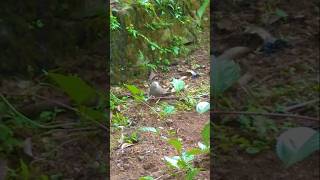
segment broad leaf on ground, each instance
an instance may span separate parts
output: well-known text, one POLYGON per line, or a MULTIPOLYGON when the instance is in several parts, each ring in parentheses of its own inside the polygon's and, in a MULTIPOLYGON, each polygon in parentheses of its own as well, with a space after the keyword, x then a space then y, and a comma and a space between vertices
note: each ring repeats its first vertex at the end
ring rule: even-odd
POLYGON ((141 127, 140 130, 144 132, 150 132, 157 133, 157 132, 156 128, 152 127, 141 127))
POLYGON ((185 87, 185 82, 184 81, 180 79, 176 79, 174 78, 171 83, 173 86, 176 92, 178 92, 184 89, 185 87))
POLYGON ((170 105, 167 105, 163 107, 163 111, 166 115, 173 114, 175 111, 175 107, 170 105))
POLYGON ((286 131, 280 135, 277 141, 276 150, 278 157, 282 160, 286 167, 288 167, 302 160, 307 157, 312 153, 315 151, 319 150, 320 142, 320 133, 310 128, 304 127, 296 127, 298 128, 293 128, 286 131))
POLYGON ((217 97, 222 94, 222 93, 233 85, 240 77, 240 66, 233 61, 234 60, 221 59, 215 60, 217 59, 213 59, 213 61, 211 64, 211 71, 210 78, 212 86, 211 90, 212 90, 211 94, 213 94, 213 97, 217 97))
POLYGON ((182 142, 178 139, 169 139, 168 142, 170 144, 179 152, 177 153, 180 153, 182 149, 182 142))
POLYGON ((196 111, 201 114, 210 110, 210 103, 206 102, 202 102, 198 103, 196 107, 196 111))
POLYGON ((207 123, 204 127, 201 132, 202 139, 205 145, 208 146, 210 145, 210 123, 207 123))

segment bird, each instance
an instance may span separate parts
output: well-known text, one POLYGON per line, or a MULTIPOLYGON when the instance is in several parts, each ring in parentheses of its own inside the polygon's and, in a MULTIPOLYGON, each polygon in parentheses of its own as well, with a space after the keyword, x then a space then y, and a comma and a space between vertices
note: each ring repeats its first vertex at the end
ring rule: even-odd
POLYGON ((292 47, 286 40, 282 39, 275 38, 273 35, 266 30, 261 27, 256 26, 252 25, 250 25, 246 27, 245 32, 246 33, 256 34, 259 35, 264 42, 261 48, 259 50, 267 55, 269 55, 285 48, 290 48, 292 47))
POLYGON ((149 92, 149 96, 161 97, 159 96, 161 96, 170 94, 171 93, 166 90, 167 89, 162 88, 160 84, 158 83, 160 82, 154 81, 153 81, 150 86, 149 92))
POLYGON ((264 28, 253 25, 248 25, 245 29, 245 31, 243 32, 251 34, 256 34, 260 36, 261 38, 262 40, 263 38, 264 43, 273 43, 278 39, 276 38, 270 33, 266 30, 264 28))

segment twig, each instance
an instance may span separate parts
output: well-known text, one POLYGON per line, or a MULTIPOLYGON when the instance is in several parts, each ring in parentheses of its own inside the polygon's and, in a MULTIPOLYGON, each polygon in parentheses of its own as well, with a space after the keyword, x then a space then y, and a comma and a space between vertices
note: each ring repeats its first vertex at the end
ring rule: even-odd
POLYGON ((71 132, 78 131, 86 131, 97 130, 97 127, 86 127, 84 128, 79 128, 63 129, 55 129, 47 131, 42 134, 41 135, 41 136, 46 135, 52 134, 56 132, 63 131, 71 132))
POLYGON ((155 180, 158 180, 163 177, 170 177, 170 176, 166 174, 162 174, 162 175, 156 178, 155 180))
POLYGON ((161 115, 152 107, 147 103, 142 100, 139 101, 141 102, 145 105, 147 106, 158 115, 158 117, 162 118, 161 117, 161 115))
POLYGON ((38 98, 46 101, 51 102, 64 108, 72 111, 78 112, 78 111, 77 109, 70 106, 64 103, 54 100, 47 98, 43 96, 37 95, 33 95, 38 98))
POLYGON ((286 117, 298 119, 301 119, 313 121, 319 121, 319 118, 310 117, 306 116, 290 114, 273 113, 264 113, 252 112, 236 111, 229 111, 231 112, 223 111, 213 111, 214 114, 224 114, 229 115, 233 114, 244 115, 264 116, 279 117, 286 117))
POLYGON ((318 99, 314 99, 316 100, 312 100, 298 104, 291 106, 285 108, 284 111, 288 111, 286 112, 291 111, 292 111, 292 110, 300 108, 306 106, 310 104, 316 103, 320 100, 318 99))
POLYGON ((179 99, 179 97, 173 96, 168 96, 166 97, 154 97, 147 99, 149 100, 153 100, 166 99, 179 99))
MULTIPOLYGON (((62 127, 62 128, 67 124, 63 124, 51 125, 49 126, 41 124, 30 119, 15 109, 1 93, 0 94, 1 99, 5 102, 5 103, 13 112, 15 114, 19 116, 23 119, 31 124, 36 126, 40 128, 47 129, 52 129, 62 127)), ((93 119, 82 113, 85 117, 93 121, 102 128, 108 131, 109 129, 105 126, 99 122, 93 119)), ((81 113, 76 109, 75 110, 74 108, 75 112, 81 113)), ((69 122, 68 124, 70 124, 69 122)))
POLYGON ((74 141, 80 139, 80 137, 76 137, 72 139, 70 139, 68 140, 55 147, 54 149, 46 153, 45 154, 43 157, 47 157, 54 152, 61 148, 65 145, 74 141))
MULTIPOLYGON (((148 100, 152 100, 165 99, 182 99, 180 97, 174 96, 164 96, 162 97, 153 97, 148 99, 148 100)), ((193 98, 198 99, 210 96, 207 94, 202 94, 204 95, 196 96, 190 96, 193 98)))
MULTIPOLYGON (((47 100, 45 101, 51 102, 67 109, 75 112, 81 114, 81 112, 77 109, 70 106, 64 103, 54 100, 38 95, 36 95, 34 96, 40 99, 47 100)), ((93 121, 99 126, 105 130, 109 131, 107 130, 110 130, 105 126, 99 122, 82 113, 82 115, 86 116, 88 118, 93 121)))

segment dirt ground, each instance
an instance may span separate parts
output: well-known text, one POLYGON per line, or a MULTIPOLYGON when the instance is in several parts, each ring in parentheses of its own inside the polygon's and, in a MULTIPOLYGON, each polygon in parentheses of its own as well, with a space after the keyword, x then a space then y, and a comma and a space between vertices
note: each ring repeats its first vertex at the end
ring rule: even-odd
MULTIPOLYGON (((242 67, 242 75, 249 73, 253 79, 245 85, 247 92, 242 89, 238 86, 229 91, 227 96, 231 98, 233 110, 246 111, 248 100, 248 92, 252 92, 251 96, 256 97, 254 102, 261 105, 265 108, 274 111, 278 105, 287 106, 319 98, 319 90, 313 89, 319 85, 319 1, 299 1, 295 0, 285 1, 220 1, 216 3, 215 19, 211 28, 214 45, 210 50, 216 55, 220 54, 225 50, 237 46, 257 47, 255 42, 245 39, 243 33, 245 25, 252 24, 263 27, 277 38, 286 38, 290 46, 270 55, 265 55, 254 52, 244 57, 235 60, 242 67), (271 19, 276 17, 266 17, 268 7, 278 8, 286 12, 288 16, 286 20, 271 19), (279 88, 287 90, 280 92, 279 88)), ((306 179, 315 180, 320 178, 319 169, 319 151, 301 162, 287 169, 284 168, 281 162, 276 155, 274 145, 270 150, 266 150, 256 155, 250 155, 236 149, 229 152, 225 152, 218 150, 214 151, 214 160, 212 170, 214 180, 244 179, 248 180, 261 179, 290 179, 301 180, 306 179)), ((280 118, 273 118, 279 124, 286 121, 294 123, 300 126, 305 126, 315 128, 319 128, 319 122, 312 122, 300 119, 280 118)), ((314 117, 319 117, 319 102, 312 106, 290 113, 314 117)), ((242 133, 237 123, 229 125, 239 133, 242 133)), ((222 115, 218 117, 222 119, 227 116, 222 115)), ((239 116, 232 116, 233 120, 239 116)))
MULTIPOLYGON (((117 142, 119 138, 119 131, 115 131, 111 133, 111 180, 135 180, 143 176, 152 176, 157 179, 184 179, 179 174, 175 177, 169 174, 173 170, 169 170, 162 158, 165 156, 170 156, 177 155, 175 150, 165 141, 158 135, 149 132, 141 133, 139 142, 122 150, 117 142)), ((183 111, 177 110, 175 113, 164 119, 159 119, 146 105, 137 105, 133 104, 126 110, 120 111, 134 120, 134 125, 124 130, 126 133, 143 126, 157 128, 162 127, 161 135, 170 137, 170 130, 175 132, 175 137, 182 138, 183 146, 187 149, 197 146, 197 142, 201 141, 201 131, 204 126, 209 120, 209 113, 199 114, 193 109, 189 111, 183 111)), ((163 84, 168 85, 172 77, 180 78, 187 69, 191 69, 200 74, 200 77, 193 79, 189 76, 184 80, 187 86, 186 92, 205 86, 207 95, 200 100, 205 101, 209 101, 209 52, 209 40, 207 37, 206 43, 200 43, 201 47, 196 49, 189 58, 190 62, 186 62, 186 59, 179 59, 177 65, 171 66, 169 72, 165 73, 159 73, 159 81, 163 84), (193 69, 192 64, 197 64, 201 66, 193 69)), ((202 180, 209 179, 210 170, 209 169, 209 156, 203 156, 195 160, 195 166, 204 168, 196 178, 202 180)), ((161 99, 158 103, 165 102, 172 104, 178 103, 176 99, 161 99)), ((150 106, 156 106, 158 101, 155 100, 148 101, 150 106)), ((208 37, 208 32, 203 36, 208 37)))

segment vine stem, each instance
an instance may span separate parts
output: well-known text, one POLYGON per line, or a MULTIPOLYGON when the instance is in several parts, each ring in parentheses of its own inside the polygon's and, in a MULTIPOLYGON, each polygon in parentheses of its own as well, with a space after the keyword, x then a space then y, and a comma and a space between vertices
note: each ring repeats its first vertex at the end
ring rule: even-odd
POLYGON ((148 107, 157 114, 160 119, 161 117, 161 115, 152 107, 147 103, 142 100, 139 101, 141 102, 148 107))
POLYGON ((276 113, 264 113, 254 112, 236 111, 212 111, 213 114, 218 114, 232 115, 236 114, 241 115, 245 115, 262 116, 280 117, 286 117, 298 119, 301 119, 313 121, 319 121, 319 118, 317 118, 306 116, 290 114, 276 113))
POLYGON ((36 126, 40 128, 47 129, 51 129, 55 128, 64 127, 66 124, 51 125, 49 126, 38 123, 30 119, 18 111, 16 109, 3 95, 4 94, 0 93, 0 96, 3 101, 12 111, 12 112, 31 124, 36 126))
MULTIPOLYGON (((63 124, 51 125, 49 126, 38 123, 32 120, 24 115, 18 111, 16 109, 3 95, 4 94, 0 93, 0 96, 3 101, 13 112, 15 114, 22 118, 26 121, 35 126, 44 129, 51 129, 64 127, 71 124, 72 125, 76 123, 69 123, 63 124)), ((103 129, 108 131, 109 129, 105 126, 99 122, 91 118, 84 114, 83 114, 85 117, 90 119, 91 120, 103 129)), ((67 109, 75 111, 75 112, 80 113, 77 109, 71 107, 67 108, 67 109)), ((66 108, 66 105, 63 106, 66 108)), ((53 102, 57 103, 56 101, 53 102)), ((61 104, 62 103, 58 104, 61 105, 61 104)))

